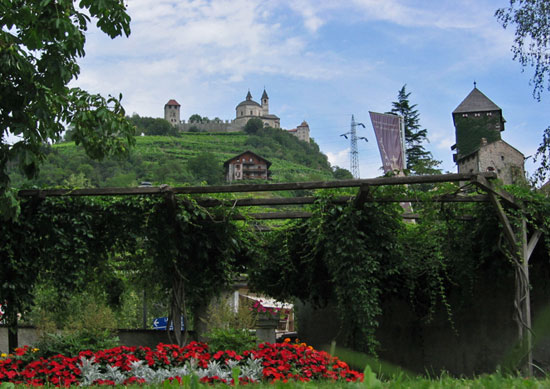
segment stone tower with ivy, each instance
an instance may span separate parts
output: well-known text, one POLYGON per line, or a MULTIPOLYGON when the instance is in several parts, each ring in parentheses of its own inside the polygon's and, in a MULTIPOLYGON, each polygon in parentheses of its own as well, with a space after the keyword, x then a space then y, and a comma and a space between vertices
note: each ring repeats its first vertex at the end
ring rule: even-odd
POLYGON ((456 162, 475 151, 479 146, 483 137, 489 143, 501 140, 501 133, 504 129, 505 120, 503 118, 501 109, 474 86, 474 88, 452 113, 455 129, 456 143, 454 148, 456 153, 454 158, 456 162))
POLYGON ((524 166, 524 157, 522 153, 501 139, 501 133, 504 129, 504 120, 501 109, 478 89, 474 82, 474 88, 452 113, 455 130, 456 144, 450 148, 456 152, 453 156, 454 160, 457 164, 459 173, 495 172, 504 184, 513 184, 525 179, 524 166))

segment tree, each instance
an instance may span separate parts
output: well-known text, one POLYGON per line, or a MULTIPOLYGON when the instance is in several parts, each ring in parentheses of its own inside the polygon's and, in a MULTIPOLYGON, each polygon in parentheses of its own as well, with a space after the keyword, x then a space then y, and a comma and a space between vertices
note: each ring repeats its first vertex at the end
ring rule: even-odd
POLYGON ((72 126, 72 139, 83 147, 90 157, 100 159, 107 155, 126 153, 133 142, 134 129, 126 119, 121 102, 122 96, 105 98, 97 94, 91 94, 79 88, 69 87, 69 83, 78 76, 80 69, 76 60, 84 56, 85 33, 91 18, 95 18, 97 27, 112 38, 130 34, 130 18, 123 0, 106 0, 99 2, 91 0, 72 1, 50 0, 1 0, 0 5, 0 175, 0 214, 5 217, 16 215, 18 207, 12 191, 7 170, 9 164, 17 163, 28 178, 36 176, 44 156, 42 146, 47 143, 58 141, 65 130, 65 123, 72 126), (15 143, 9 144, 12 138, 16 138, 15 143))
POLYGON ((201 123, 203 122, 203 118, 198 114, 194 114, 190 116, 188 122, 191 123, 201 123))
POLYGON ((144 117, 135 114, 129 119, 132 124, 136 126, 137 132, 139 134, 143 133, 145 135, 155 135, 176 136, 180 135, 178 129, 165 119, 160 118, 144 117))
POLYGON ((216 159, 216 155, 208 152, 202 152, 194 157, 189 159, 188 164, 188 169, 198 181, 204 181, 210 185, 220 184, 223 180, 223 171, 219 163, 216 159))
MULTIPOLYGON (((510 7, 500 8, 494 14, 505 29, 515 24, 515 39, 512 48, 513 58, 518 61, 524 67, 534 68, 534 73, 531 82, 533 86, 533 97, 540 101, 542 92, 546 89, 550 92, 550 8, 547 1, 541 0, 510 0, 510 7)), ((540 183, 544 182, 550 169, 550 126, 544 130, 542 141, 534 157, 534 161, 540 160, 540 165, 535 173, 534 181, 540 183)))
POLYGON ((534 68, 534 74, 531 80, 534 87, 533 94, 536 99, 540 101, 540 96, 546 87, 550 92, 550 57, 547 52, 550 48, 550 8, 547 1, 541 0, 510 0, 510 6, 505 8, 501 8, 496 11, 495 15, 505 29, 512 25, 516 26, 514 43, 511 49, 514 55, 514 60, 518 60, 523 67, 529 66, 534 68))
POLYGON ((249 119, 244 128, 244 131, 249 134, 254 134, 264 127, 263 121, 261 119, 257 118, 251 118, 253 119, 249 119))
POLYGON ((402 116, 404 121, 406 161, 406 168, 410 170, 412 174, 436 174, 441 172, 436 167, 441 163, 433 159, 432 154, 424 148, 423 143, 428 142, 427 133, 427 129, 421 129, 419 122, 419 113, 416 109, 417 104, 410 105, 409 99, 410 93, 406 93, 406 84, 398 91, 398 101, 392 103, 392 107, 391 113, 402 116))
POLYGON ((350 171, 349 170, 335 166, 333 168, 332 166, 333 173, 333 177, 338 180, 352 179, 354 178, 350 171))

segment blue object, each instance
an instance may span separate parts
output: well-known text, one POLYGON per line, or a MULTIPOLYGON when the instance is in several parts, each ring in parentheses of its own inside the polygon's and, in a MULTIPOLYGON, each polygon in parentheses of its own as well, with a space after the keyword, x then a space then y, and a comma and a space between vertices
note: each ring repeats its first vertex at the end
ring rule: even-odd
MULTIPOLYGON (((155 318, 153 321, 153 329, 158 330, 166 330, 167 325, 168 321, 168 317, 161 317, 159 318, 155 318)), ((181 321, 182 331, 185 327, 184 326, 184 319, 182 315, 181 317, 181 321)), ((170 327, 170 330, 173 331, 173 322, 170 327)))

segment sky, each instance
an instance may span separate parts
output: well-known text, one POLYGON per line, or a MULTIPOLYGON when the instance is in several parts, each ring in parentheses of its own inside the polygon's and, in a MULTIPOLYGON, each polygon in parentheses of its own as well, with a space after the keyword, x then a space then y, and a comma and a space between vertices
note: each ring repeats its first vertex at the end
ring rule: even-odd
MULTIPOLYGON (((495 10, 508 4, 506 0, 249 0, 127 0, 132 32, 129 38, 121 37, 112 40, 94 27, 87 32, 86 55, 80 62, 81 74, 73 84, 95 93, 121 95, 127 114, 137 113, 141 116, 163 117, 164 104, 171 98, 181 103, 181 118, 186 120, 193 114, 226 120, 234 119, 236 106, 250 90, 254 100, 259 101, 264 88, 268 92, 270 112, 280 117, 282 128, 293 129, 304 120, 310 125, 310 135, 328 157, 332 165, 349 169, 350 142, 339 135, 350 130, 351 116, 367 128, 358 127, 358 135, 369 139, 358 143, 360 177, 367 178, 381 175, 381 161, 368 112, 388 112, 404 84, 420 115, 420 125, 428 130, 429 142, 425 146, 441 164, 443 172, 457 172, 450 148, 456 141, 451 113, 471 91, 475 80, 478 89, 502 109, 506 123, 502 138, 527 156, 533 155, 541 141, 544 128, 550 125, 549 92, 543 93, 540 103, 533 98, 530 69, 522 70, 510 51, 513 40, 513 30, 504 30, 494 16, 495 10)), ((526 168, 530 173, 535 169, 531 158, 527 158, 526 168)))

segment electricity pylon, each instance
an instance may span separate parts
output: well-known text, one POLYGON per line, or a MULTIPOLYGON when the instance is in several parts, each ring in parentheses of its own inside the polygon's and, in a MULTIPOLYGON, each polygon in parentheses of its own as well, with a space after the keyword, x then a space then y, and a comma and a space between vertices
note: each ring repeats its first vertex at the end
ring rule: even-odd
POLYGON ((350 171, 352 175, 355 179, 360 179, 358 156, 357 139, 363 139, 368 142, 367 137, 361 137, 357 138, 356 130, 356 126, 359 125, 363 126, 365 129, 365 125, 362 123, 356 123, 353 115, 352 114, 351 123, 351 127, 350 132, 340 135, 348 139, 348 135, 350 135, 350 171))

